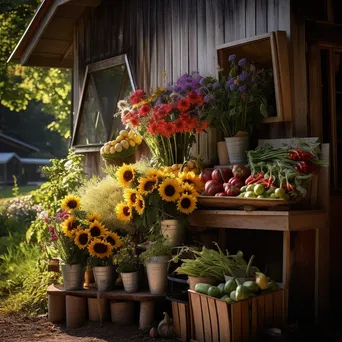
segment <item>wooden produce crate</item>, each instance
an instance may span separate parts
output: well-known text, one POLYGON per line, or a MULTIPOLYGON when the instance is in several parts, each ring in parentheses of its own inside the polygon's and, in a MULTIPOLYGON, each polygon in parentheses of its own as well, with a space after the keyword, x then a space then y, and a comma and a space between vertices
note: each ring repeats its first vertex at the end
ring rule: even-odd
POLYGON ((231 342, 256 341, 258 333, 268 327, 281 327, 285 322, 287 316, 285 302, 286 291, 283 288, 271 293, 258 296, 231 304, 216 298, 205 295, 189 290, 191 330, 191 341, 202 342, 231 342))
POLYGON ((189 304, 187 303, 183 303, 175 301, 172 301, 172 312, 174 323, 175 334, 178 339, 182 341, 186 342, 189 340, 190 336, 190 325, 189 308, 189 304))

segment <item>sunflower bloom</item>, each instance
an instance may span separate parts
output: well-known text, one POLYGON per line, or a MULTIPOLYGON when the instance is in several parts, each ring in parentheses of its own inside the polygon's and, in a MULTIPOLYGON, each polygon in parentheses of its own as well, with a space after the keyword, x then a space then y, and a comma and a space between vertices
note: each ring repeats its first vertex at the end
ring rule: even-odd
POLYGON ((62 202, 61 207, 63 209, 66 211, 70 212, 72 210, 78 209, 80 206, 80 201, 79 197, 73 196, 74 195, 69 195, 65 197, 62 202))
POLYGON ((74 241, 77 246, 81 249, 83 249, 87 247, 89 243, 90 239, 90 235, 89 235, 88 231, 82 229, 78 229, 75 234, 75 238, 74 241))
POLYGON ((175 202, 180 196, 181 191, 182 193, 182 188, 180 183, 178 179, 177 179, 168 178, 163 181, 159 187, 159 193, 162 199, 169 202, 175 202))
POLYGON ((130 221, 132 217, 132 212, 131 207, 127 204, 123 202, 119 203, 118 203, 115 209, 116 215, 119 220, 124 221, 130 221))
POLYGON ((191 172, 183 172, 178 175, 178 176, 183 183, 187 183, 191 185, 194 185, 197 192, 202 192, 204 189, 204 183, 200 180, 200 176, 197 176, 194 172, 190 171, 191 172))
POLYGON ((109 257, 112 253, 113 249, 113 247, 109 242, 96 238, 88 245, 88 250, 90 255, 94 257, 101 258, 109 257))
POLYGON ((76 218, 76 217, 71 215, 63 222, 62 227, 63 234, 71 238, 73 238, 77 229, 80 224, 80 223, 76 218))
POLYGON ((197 201, 196 197, 193 196, 188 194, 182 194, 179 199, 177 204, 177 208, 181 213, 188 214, 192 213, 196 208, 197 201))
POLYGON ((188 194, 195 197, 196 199, 199 195, 199 193, 197 192, 194 184, 185 183, 182 185, 183 193, 188 194))
POLYGON ((87 221, 93 223, 95 221, 101 221, 101 219, 100 215, 96 213, 91 213, 93 214, 89 214, 87 217, 87 221))
POLYGON ((118 248, 122 246, 123 244, 122 240, 121 239, 118 234, 115 233, 110 231, 111 232, 107 232, 105 236, 105 241, 109 243, 114 248, 118 248))
POLYGON ((123 164, 117 171, 116 175, 118 180, 120 184, 124 187, 128 186, 134 179, 135 177, 135 172, 134 168, 130 165, 123 164))
POLYGON ((133 189, 126 189, 124 190, 124 194, 123 196, 127 204, 132 207, 133 206, 134 206, 138 195, 138 191, 133 189))
POLYGON ((135 209, 139 215, 142 215, 145 209, 145 202, 142 196, 139 196, 137 199, 137 200, 134 207, 135 207, 135 209))
POLYGON ((95 220, 89 227, 88 231, 90 235, 92 238, 99 237, 105 234, 106 230, 104 225, 102 225, 99 221, 95 220))
POLYGON ((146 174, 146 177, 149 178, 156 178, 161 177, 163 176, 163 172, 160 170, 153 169, 149 170, 146 174))
POLYGON ((139 184, 138 189, 140 194, 145 195, 146 195, 153 192, 156 188, 158 184, 158 179, 154 178, 140 178, 139 180, 139 184))

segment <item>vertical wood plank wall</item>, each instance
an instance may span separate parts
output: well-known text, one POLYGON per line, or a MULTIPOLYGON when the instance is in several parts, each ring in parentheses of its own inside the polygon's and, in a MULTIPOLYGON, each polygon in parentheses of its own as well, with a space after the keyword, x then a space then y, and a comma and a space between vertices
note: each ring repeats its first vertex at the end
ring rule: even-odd
MULTIPOLYGON (((118 0, 114 1, 104 0, 98 8, 89 9, 79 21, 76 34, 78 44, 74 50, 74 91, 79 92, 78 84, 82 84, 86 65, 90 63, 125 53, 128 54, 138 86, 148 90, 174 80, 183 74, 189 72, 198 71, 203 75, 217 75, 217 65, 216 46, 236 40, 261 34, 275 30, 284 30, 290 33, 290 0, 118 0)), ((206 151, 208 161, 212 161, 216 154, 216 147, 212 142, 216 135, 212 132, 207 135, 202 135, 197 145, 206 151)), ((74 94, 74 100, 79 98, 79 94, 74 94)), ((90 174, 97 170, 89 171, 90 174)))

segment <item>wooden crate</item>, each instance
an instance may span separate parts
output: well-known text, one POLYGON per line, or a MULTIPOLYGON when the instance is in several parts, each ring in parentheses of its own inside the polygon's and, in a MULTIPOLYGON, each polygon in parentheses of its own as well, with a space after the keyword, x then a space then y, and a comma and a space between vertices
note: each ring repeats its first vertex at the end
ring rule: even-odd
POLYGON ((176 337, 180 340, 186 342, 189 340, 190 336, 190 325, 189 308, 189 304, 172 301, 172 313, 174 322, 174 326, 176 337))
POLYGON ((189 290, 191 330, 191 341, 202 342, 231 342, 256 341, 258 333, 267 327, 280 327, 285 323, 286 315, 285 296, 286 294, 284 289, 280 289, 275 292, 258 296, 231 304, 221 300, 189 290))

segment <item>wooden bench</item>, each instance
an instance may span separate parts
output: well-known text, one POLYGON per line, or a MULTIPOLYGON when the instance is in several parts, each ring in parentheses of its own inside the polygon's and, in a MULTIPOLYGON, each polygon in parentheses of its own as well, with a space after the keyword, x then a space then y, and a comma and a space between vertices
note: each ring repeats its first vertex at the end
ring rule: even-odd
POLYGON ((49 285, 47 292, 48 296, 48 316, 50 321, 54 323, 59 323, 65 320, 68 328, 75 328, 80 326, 85 322, 87 315, 87 308, 86 303, 88 298, 106 299, 111 301, 115 300, 120 301, 136 301, 140 302, 139 327, 140 329, 144 329, 148 327, 152 324, 154 317, 154 302, 157 300, 161 300, 165 299, 165 295, 154 295, 148 292, 127 293, 123 290, 116 290, 105 292, 101 292, 94 289, 86 289, 75 291, 66 291, 62 285, 49 285), (75 318, 75 307, 78 307, 76 311, 79 316, 75 318))

